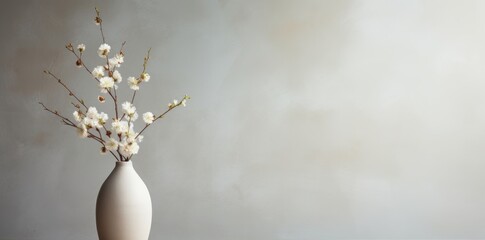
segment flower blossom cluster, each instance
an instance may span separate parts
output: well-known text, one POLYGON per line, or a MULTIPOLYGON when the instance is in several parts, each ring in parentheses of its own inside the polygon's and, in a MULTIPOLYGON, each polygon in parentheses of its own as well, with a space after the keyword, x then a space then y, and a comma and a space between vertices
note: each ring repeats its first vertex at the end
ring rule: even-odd
MULTIPOLYGON (((134 130, 134 123, 139 116, 133 103, 126 101, 121 106, 123 114, 121 118, 113 118, 109 130, 105 125, 108 119, 108 115, 103 112, 98 113, 96 107, 89 107, 85 113, 79 109, 73 112, 73 116, 77 123, 78 135, 83 138, 88 137, 90 128, 97 131, 106 130, 108 137, 100 152, 105 153, 108 151, 119 152, 124 158, 129 158, 133 155, 138 153, 139 149, 139 143, 143 140, 143 136, 134 130)), ((108 59, 107 64, 96 66, 91 73, 93 77, 99 81, 99 86, 101 93, 107 93, 117 89, 123 78, 118 70, 124 61, 124 56, 122 52, 116 53, 113 57, 109 58, 111 48, 107 43, 102 43, 97 52, 100 58, 108 59)), ((150 75, 143 71, 138 78, 132 77, 128 77, 128 84, 131 89, 136 91, 139 90, 139 85, 143 82, 147 83, 150 79, 150 75)), ((147 126, 153 123, 156 117, 152 112, 147 112, 143 114, 143 120, 147 126)), ((168 104, 169 109, 179 105, 185 106, 188 98, 184 97, 179 104, 178 99, 168 104)), ((85 44, 79 44, 77 48, 80 53, 85 51, 85 44)), ((105 100, 105 97, 99 95, 98 99, 102 104, 105 100)))
POLYGON ((74 94, 63 81, 47 70, 44 72, 55 78, 65 89, 69 91, 69 95, 76 99, 77 104, 73 103, 76 108, 72 115, 74 121, 61 115, 56 111, 50 110, 42 103, 43 108, 59 117, 64 124, 74 127, 81 138, 91 138, 97 141, 101 144, 101 153, 106 153, 110 152, 118 161, 129 161, 131 157, 139 152, 139 144, 143 139, 142 133, 145 129, 174 108, 180 106, 185 106, 187 100, 191 98, 187 96, 180 100, 174 100, 168 104, 168 109, 157 116, 151 112, 145 112, 140 116, 144 123, 144 127, 137 132, 135 129, 135 122, 139 117, 136 106, 134 105, 135 93, 139 90, 141 85, 149 82, 151 77, 146 71, 146 66, 149 58, 150 50, 145 58, 143 66, 143 70, 137 77, 131 76, 127 78, 127 84, 134 93, 130 101, 119 102, 116 90, 122 82, 123 78, 119 70, 124 62, 123 44, 120 51, 113 53, 111 46, 104 41, 104 37, 101 26, 102 21, 96 8, 97 15, 95 19, 95 24, 100 26, 101 34, 103 38, 103 43, 97 48, 97 53, 103 63, 89 69, 85 64, 82 57, 86 50, 86 44, 78 44, 76 48, 71 44, 66 45, 66 48, 76 56, 76 66, 81 68, 84 67, 92 76, 96 80, 101 94, 96 98, 101 104, 112 98, 114 105, 114 114, 110 118, 107 113, 100 111, 94 106, 87 106, 84 101, 74 94))
MULTIPOLYGON (((134 122, 135 118, 131 117, 127 117, 128 120, 121 120, 115 119, 112 121, 110 130, 107 130, 108 135, 110 135, 105 145, 102 149, 102 153, 109 151, 118 151, 125 157, 129 157, 134 154, 138 154, 139 147, 138 143, 143 140, 143 136, 134 131, 134 122), (112 133, 115 133, 118 138, 114 136, 112 138, 112 133)), ((85 113, 80 110, 73 111, 73 116, 77 123, 78 135, 82 138, 88 137, 89 130, 92 129, 99 131, 106 129, 105 125, 108 119, 108 115, 103 112, 98 113, 97 109, 94 107, 89 107, 86 113, 85 113)), ((125 116, 137 116, 137 113, 134 111, 135 107, 131 105, 131 109, 124 109, 125 113, 130 114, 125 116)))

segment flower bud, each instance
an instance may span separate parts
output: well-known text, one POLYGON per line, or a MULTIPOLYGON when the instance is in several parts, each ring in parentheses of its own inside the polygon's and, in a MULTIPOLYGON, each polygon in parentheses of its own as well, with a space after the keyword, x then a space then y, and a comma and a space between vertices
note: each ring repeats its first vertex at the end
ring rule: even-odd
POLYGON ((80 53, 84 52, 86 47, 85 46, 84 44, 79 44, 77 47, 77 48, 80 53))
POLYGON ((94 21, 96 25, 100 25, 102 21, 102 19, 101 18, 97 16, 97 18, 96 16, 94 21))
POLYGON ((66 48, 67 49, 71 51, 73 51, 73 47, 71 43, 69 43, 65 46, 66 48))

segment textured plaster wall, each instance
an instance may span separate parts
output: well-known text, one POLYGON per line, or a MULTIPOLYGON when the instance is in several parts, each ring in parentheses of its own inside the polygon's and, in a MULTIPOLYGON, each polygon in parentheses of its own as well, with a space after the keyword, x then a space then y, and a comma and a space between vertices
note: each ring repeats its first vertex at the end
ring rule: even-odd
POLYGON ((73 67, 74 59, 62 48, 66 42, 86 43, 88 64, 93 67, 100 40, 96 26, 92 22, 94 5, 103 11, 107 41, 116 49, 126 39, 126 63, 120 70, 125 78, 140 71, 143 55, 152 46, 152 58, 148 69, 153 78, 141 91, 136 100, 138 110, 158 112, 169 100, 187 93, 194 97, 187 108, 176 111, 146 134, 134 164, 151 191, 154 211, 151 239, 192 240, 241 240, 402 239, 442 239, 485 238, 485 12, 485 2, 479 1, 184 1, 101 1, 3 1, 1 9, 0 104, 0 239, 79 240, 96 239, 94 212, 97 191, 115 164, 109 156, 100 156, 96 143, 77 138, 72 129, 62 126, 36 103, 39 99, 69 116, 72 111, 68 97, 56 83, 42 74, 42 69, 49 69, 59 75, 90 103, 96 103, 97 87, 86 73, 73 67))

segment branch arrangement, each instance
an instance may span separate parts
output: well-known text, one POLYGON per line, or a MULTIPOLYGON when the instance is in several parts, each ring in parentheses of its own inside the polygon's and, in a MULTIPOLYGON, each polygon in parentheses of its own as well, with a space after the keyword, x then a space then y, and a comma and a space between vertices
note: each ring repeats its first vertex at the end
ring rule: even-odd
POLYGON ((59 118, 63 124, 75 128, 78 134, 82 138, 89 138, 98 142, 101 146, 100 150, 102 154, 110 153, 117 161, 129 161, 139 150, 139 143, 144 139, 142 134, 148 127, 174 109, 180 106, 186 106, 186 101, 191 98, 186 95, 179 100, 176 99, 169 103, 167 108, 157 115, 147 112, 142 115, 145 125, 138 133, 134 129, 134 124, 139 116, 134 105, 135 97, 137 92, 142 84, 149 82, 150 76, 146 71, 150 56, 150 48, 148 51, 143 63, 143 69, 138 77, 127 77, 128 86, 134 91, 129 101, 126 101, 121 104, 117 93, 118 84, 122 82, 122 77, 118 69, 124 61, 124 54, 123 50, 125 42, 121 44, 120 50, 110 57, 111 47, 106 42, 99 10, 95 7, 96 15, 94 22, 99 26, 102 42, 97 51, 99 57, 103 60, 103 64, 95 67, 91 70, 85 63, 83 59, 83 54, 86 50, 85 44, 79 44, 75 49, 70 42, 65 46, 67 50, 73 54, 76 59, 75 63, 77 67, 85 69, 92 77, 96 82, 100 89, 101 95, 97 96, 100 103, 105 103, 107 97, 113 101, 114 117, 110 119, 112 124, 108 125, 109 116, 103 112, 98 112, 95 107, 86 105, 86 102, 81 98, 60 78, 50 71, 45 70, 44 73, 55 80, 63 87, 74 100, 71 104, 74 106, 75 110, 72 115, 74 120, 69 119, 55 110, 48 108, 43 102, 38 102, 44 109, 59 118))

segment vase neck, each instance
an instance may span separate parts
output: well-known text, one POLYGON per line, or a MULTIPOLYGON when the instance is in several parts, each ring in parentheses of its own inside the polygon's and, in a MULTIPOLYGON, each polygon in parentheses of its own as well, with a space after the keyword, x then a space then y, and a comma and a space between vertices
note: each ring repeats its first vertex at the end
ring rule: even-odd
POLYGON ((132 165, 132 161, 117 161, 116 163, 116 167, 132 167, 133 163, 132 165))

